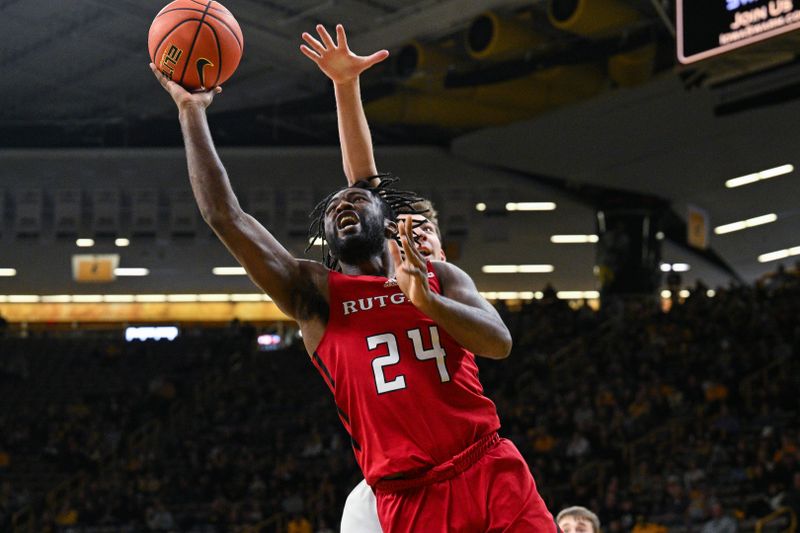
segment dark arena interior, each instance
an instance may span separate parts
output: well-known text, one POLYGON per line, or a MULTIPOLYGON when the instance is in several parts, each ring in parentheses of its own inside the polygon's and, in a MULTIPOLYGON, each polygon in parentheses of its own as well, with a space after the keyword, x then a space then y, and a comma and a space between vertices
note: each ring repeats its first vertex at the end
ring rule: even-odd
MULTIPOLYGON (((0 0, 0 96, 0 532, 109 533, 113 532, 436 533, 797 532, 800 515, 800 187, 800 7, 791 0, 238 0, 178 0, 170 17, 200 17, 190 48, 148 54, 148 28, 168 0, 0 0), (387 489, 428 479, 473 441, 413 470, 391 467, 409 459, 386 452, 383 475, 374 476, 372 457, 420 437, 416 415, 436 410, 411 369, 434 380, 443 405, 457 397, 450 391, 470 368, 479 378, 471 393, 495 403, 500 437, 520 453, 548 511, 546 525, 462 525, 483 496, 452 492, 446 512, 436 492, 481 467, 487 454, 422 487, 387 489), (325 195, 380 172, 400 178, 388 186, 413 191, 435 205, 436 238, 419 226, 401 231, 402 254, 378 231, 378 263, 358 262, 361 281, 378 275, 392 295, 365 298, 357 290, 335 304, 334 280, 352 278, 346 254, 316 293, 324 250, 319 237, 361 233, 377 194, 348 190, 331 199, 337 226, 327 234, 309 232, 310 214, 325 195), (222 19, 226 7, 241 27, 241 62, 205 111, 213 91, 189 93, 165 76, 165 62, 191 58, 206 17, 222 19), (426 324, 407 354, 375 334, 336 360, 322 352, 339 335, 372 320, 376 333, 398 327, 400 310, 426 324), (344 518, 347 495, 366 478, 374 526, 344 518), (507 328, 514 346, 485 358, 471 329, 485 327, 500 341, 507 328), (343 81, 329 73, 384 49, 390 52, 343 81), (441 242, 441 263, 412 267, 428 238, 441 242), (475 282, 468 303, 447 273, 458 268, 475 282), (198 123, 205 115, 226 174, 205 149, 211 141, 198 123), (350 55, 326 64, 326 54, 346 51, 335 25, 346 27, 350 55), (388 428, 387 416, 410 421, 405 429, 388 428), (329 46, 316 24, 329 30, 337 46, 329 46), (358 418, 380 404, 382 417, 358 418), (420 493, 414 513, 402 506, 420 493)), ((200 81, 222 62, 223 55, 196 59, 200 81)), ((488 516, 502 513, 491 499, 488 516)))

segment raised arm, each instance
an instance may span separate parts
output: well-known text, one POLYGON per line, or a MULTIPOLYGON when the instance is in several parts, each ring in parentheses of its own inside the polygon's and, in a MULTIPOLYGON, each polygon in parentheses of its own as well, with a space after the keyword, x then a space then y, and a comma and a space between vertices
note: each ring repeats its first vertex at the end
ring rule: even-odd
POLYGON ((152 64, 150 66, 159 82, 172 97, 179 109, 179 118, 185 146, 190 180, 193 192, 202 216, 233 255, 246 270, 252 280, 267 293, 284 313, 301 322, 327 316, 325 283, 327 271, 321 264, 296 259, 255 219, 243 211, 231 187, 226 171, 217 154, 206 118, 206 109, 221 88, 199 93, 189 93, 178 84, 168 79, 152 64))
POLYGON ((349 49, 344 28, 341 24, 336 26, 337 42, 334 41, 322 24, 316 27, 320 41, 306 32, 301 35, 308 45, 301 45, 301 52, 311 59, 333 82, 336 100, 338 124, 344 172, 350 185, 357 181, 377 174, 370 131, 362 104, 359 78, 361 73, 387 57, 390 53, 384 49, 367 56, 358 56, 349 49))
POLYGON ((395 274, 398 285, 409 300, 418 308, 440 326, 463 347, 477 355, 495 359, 501 359, 507 357, 511 351, 512 343, 510 332, 495 309, 480 295, 471 278, 459 268, 451 264, 437 261, 432 263, 442 286, 443 294, 437 294, 431 290, 428 282, 426 263, 424 258, 413 244, 413 237, 411 225, 400 222, 400 232, 403 254, 396 242, 390 240, 390 247, 395 267, 395 274))

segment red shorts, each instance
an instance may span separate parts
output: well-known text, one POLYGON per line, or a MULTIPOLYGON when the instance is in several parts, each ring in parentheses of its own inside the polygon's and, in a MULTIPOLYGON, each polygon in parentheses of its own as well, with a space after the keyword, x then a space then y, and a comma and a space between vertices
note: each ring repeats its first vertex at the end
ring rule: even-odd
POLYGON ((535 482, 526 463, 517 449, 509 440, 495 438, 471 466, 462 471, 452 472, 452 476, 438 476, 446 479, 422 486, 398 489, 397 482, 382 486, 380 481, 375 488, 379 519, 384 533, 556 533, 556 527, 553 518, 537 491, 535 482))

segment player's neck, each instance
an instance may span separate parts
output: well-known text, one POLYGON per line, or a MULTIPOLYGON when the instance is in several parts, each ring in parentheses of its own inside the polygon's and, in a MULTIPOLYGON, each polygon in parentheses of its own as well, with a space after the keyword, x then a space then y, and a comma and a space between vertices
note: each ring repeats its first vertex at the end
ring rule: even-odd
POLYGON ((382 254, 374 256, 366 261, 353 264, 344 263, 340 261, 340 266, 343 274, 352 275, 369 275, 390 277, 394 275, 394 266, 390 256, 388 250, 384 250, 382 254))

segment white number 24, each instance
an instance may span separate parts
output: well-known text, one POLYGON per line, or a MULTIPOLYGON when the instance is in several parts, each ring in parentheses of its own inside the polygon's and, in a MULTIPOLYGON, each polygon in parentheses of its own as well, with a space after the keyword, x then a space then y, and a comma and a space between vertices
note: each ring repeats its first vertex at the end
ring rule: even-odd
MULTIPOLYGON (((395 365, 400 362, 400 356, 397 339, 393 333, 385 333, 367 337, 367 344, 370 351, 377 349, 384 344, 389 352, 373 359, 372 364, 376 387, 379 394, 400 390, 406 388, 405 375, 399 375, 391 381, 387 381, 384 372, 384 367, 395 365)), ((429 327, 431 347, 426 349, 422 337, 422 330, 416 329, 407 331, 407 335, 413 345, 416 358, 421 361, 435 359, 441 383, 451 381, 445 363, 446 352, 441 345, 437 326, 433 325, 429 327)))

